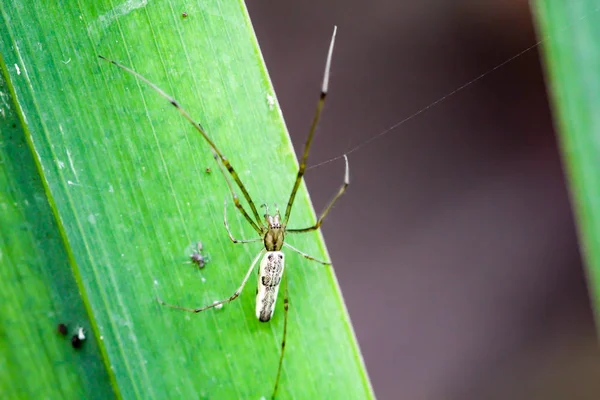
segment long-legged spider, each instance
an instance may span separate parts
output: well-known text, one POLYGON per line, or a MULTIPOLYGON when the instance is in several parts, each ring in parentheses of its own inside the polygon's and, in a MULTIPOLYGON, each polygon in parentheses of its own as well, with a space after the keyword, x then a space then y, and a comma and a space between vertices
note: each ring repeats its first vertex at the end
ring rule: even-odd
MULTIPOLYGON (((168 304, 157 297, 158 301, 165 306, 194 313, 198 313, 234 300, 240 295, 254 268, 260 259, 256 303, 256 317, 263 322, 269 321, 273 316, 277 297, 285 266, 285 256, 281 249, 286 247, 308 259, 328 266, 331 262, 319 260, 284 242, 285 235, 313 231, 318 229, 326 216, 349 185, 349 171, 348 160, 345 154, 345 174, 343 184, 321 214, 314 225, 298 229, 289 229, 287 225, 298 189, 306 169, 306 164, 312 142, 328 91, 329 75, 337 27, 334 28, 327 57, 321 91, 316 110, 308 135, 294 184, 289 197, 283 219, 278 208, 274 214, 270 214, 266 205, 264 217, 260 217, 255 204, 234 168, 208 135, 203 127, 192 119, 190 115, 182 108, 177 101, 143 76, 129 68, 102 56, 98 57, 134 75, 171 103, 194 127, 206 141, 210 147, 227 184, 235 206, 258 235, 258 239, 238 240, 231 233, 227 219, 225 201, 224 223, 231 241, 236 244, 263 241, 264 247, 252 262, 240 285, 231 296, 199 308, 189 308, 168 304), (251 216, 240 201, 226 173, 229 173, 250 207, 251 216)), ((289 298, 286 279, 284 291, 284 324, 281 351, 272 398, 276 395, 280 378, 286 342, 289 302, 289 298)))

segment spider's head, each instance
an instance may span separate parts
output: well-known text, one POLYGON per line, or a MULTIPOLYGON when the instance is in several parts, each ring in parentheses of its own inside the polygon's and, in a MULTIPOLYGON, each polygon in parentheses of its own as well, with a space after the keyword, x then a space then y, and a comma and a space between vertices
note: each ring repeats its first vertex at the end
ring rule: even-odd
POLYGON ((279 210, 277 210, 276 214, 272 215, 268 214, 268 212, 264 215, 267 226, 267 231, 264 237, 264 243, 266 251, 279 251, 283 245, 285 229, 282 225, 279 210))
POLYGON ((269 230, 276 229, 281 229, 282 227, 280 219, 281 219, 279 212, 276 213, 278 214, 273 215, 265 214, 265 219, 269 230))
POLYGON ((266 224, 268 228, 268 230, 281 229, 283 228, 281 222, 281 218, 280 211, 276 203, 275 205, 276 213, 273 215, 269 214, 269 208, 267 204, 262 204, 260 207, 265 208, 265 212, 264 216, 266 224))

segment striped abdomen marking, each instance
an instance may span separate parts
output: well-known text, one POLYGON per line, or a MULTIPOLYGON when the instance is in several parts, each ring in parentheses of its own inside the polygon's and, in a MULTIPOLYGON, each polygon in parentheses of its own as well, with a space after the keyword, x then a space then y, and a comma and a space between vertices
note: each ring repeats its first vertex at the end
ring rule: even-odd
POLYGON ((256 301, 256 316, 262 322, 266 322, 270 320, 273 315, 274 311, 280 284, 284 270, 284 265, 285 257, 282 251, 268 251, 261 261, 258 278, 256 301))

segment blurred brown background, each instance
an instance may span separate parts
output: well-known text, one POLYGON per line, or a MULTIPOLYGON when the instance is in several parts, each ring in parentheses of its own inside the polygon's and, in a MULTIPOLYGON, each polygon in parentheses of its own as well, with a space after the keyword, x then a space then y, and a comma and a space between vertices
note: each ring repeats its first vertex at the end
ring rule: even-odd
MULTIPOLYGON (((585 280, 551 119, 537 48, 522 56, 350 156, 351 182, 350 190, 328 218, 323 230, 378 399, 600 399, 600 362, 585 280)), ((334 23, 339 26, 329 98, 310 160, 312 165, 343 153, 348 148, 384 130, 537 42, 527 1, 433 0, 418 1, 372 0, 273 2, 246 0, 287 123, 297 149, 302 147, 316 103, 329 39, 334 23)), ((339 161, 309 171, 307 181, 316 209, 321 210, 342 181, 343 162, 339 161)))

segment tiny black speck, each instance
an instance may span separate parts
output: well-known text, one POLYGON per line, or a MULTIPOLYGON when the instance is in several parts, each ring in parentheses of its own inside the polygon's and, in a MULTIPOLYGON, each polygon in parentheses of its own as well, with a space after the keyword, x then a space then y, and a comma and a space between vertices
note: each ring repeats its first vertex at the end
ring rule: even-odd
POLYGON ((60 323, 59 325, 58 323, 57 329, 58 333, 62 335, 62 336, 66 336, 68 332, 68 328, 67 327, 64 323, 60 323))
POLYGON ((71 339, 71 343, 73 348, 78 349, 82 346, 83 341, 81 340, 77 334, 74 334, 71 339))

